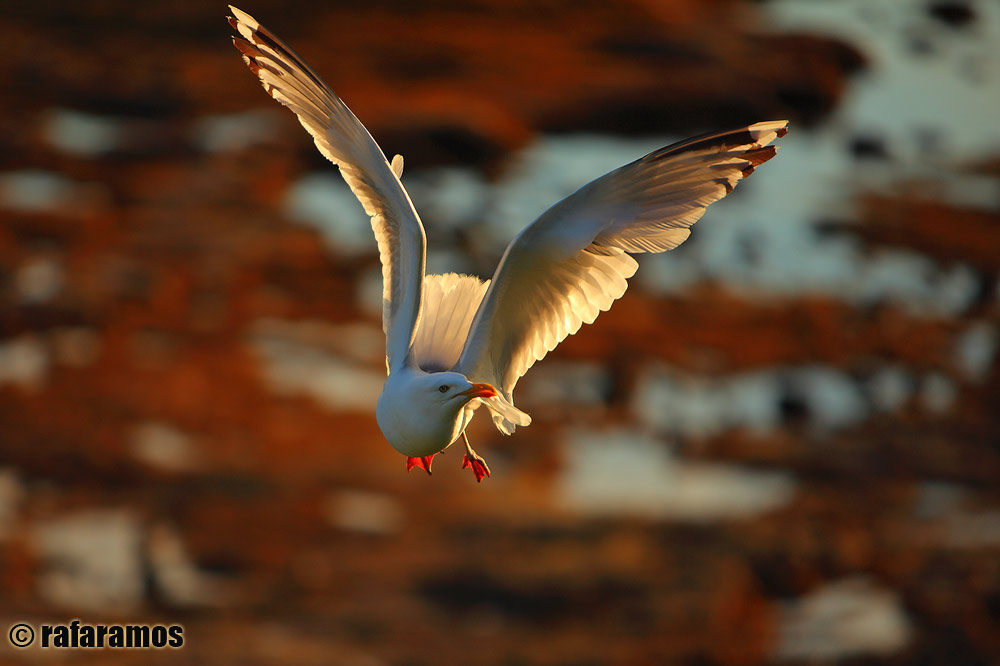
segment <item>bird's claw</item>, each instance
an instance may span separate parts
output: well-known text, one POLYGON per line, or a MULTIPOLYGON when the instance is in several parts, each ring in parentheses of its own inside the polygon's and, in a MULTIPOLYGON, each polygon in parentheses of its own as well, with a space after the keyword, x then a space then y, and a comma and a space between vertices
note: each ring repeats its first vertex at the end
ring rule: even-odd
POLYGON ((406 464, 406 469, 408 473, 414 466, 419 467, 424 470, 431 476, 431 470, 432 460, 435 454, 421 457, 407 457, 406 464))
POLYGON ((484 459, 476 454, 474 452, 470 457, 470 453, 466 453, 463 460, 462 469, 472 467, 477 482, 481 482, 484 477, 490 476, 490 471, 484 459))

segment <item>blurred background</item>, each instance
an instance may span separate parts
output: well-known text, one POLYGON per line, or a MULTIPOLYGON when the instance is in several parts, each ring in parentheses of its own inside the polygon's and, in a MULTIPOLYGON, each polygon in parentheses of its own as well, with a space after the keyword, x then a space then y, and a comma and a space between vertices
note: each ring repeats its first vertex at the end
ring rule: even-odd
POLYGON ((224 2, 34 1, 0 6, 0 369, 0 622, 160 622, 186 625, 183 651, 16 651, 0 640, 1 663, 200 664, 990 664, 1000 663, 1000 123, 1000 3, 989 0, 730 0, 338 2, 255 0, 241 6, 298 50, 358 114, 388 154, 405 155, 404 181, 428 229, 428 272, 463 271, 488 276, 513 234, 556 200, 604 172, 685 136, 780 117, 793 121, 777 157, 706 214, 686 244, 662 256, 644 256, 627 296, 529 372, 515 394, 535 423, 506 439, 481 418, 469 432, 494 474, 478 486, 455 450, 436 458, 433 478, 405 467, 375 427, 374 403, 385 375, 378 260, 368 220, 291 114, 267 97, 231 46, 224 2))

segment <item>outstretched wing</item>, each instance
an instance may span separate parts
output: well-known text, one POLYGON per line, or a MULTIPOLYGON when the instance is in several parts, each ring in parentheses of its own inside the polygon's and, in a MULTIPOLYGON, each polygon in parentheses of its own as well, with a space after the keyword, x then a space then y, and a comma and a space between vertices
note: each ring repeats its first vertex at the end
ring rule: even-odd
POLYGON ((391 166, 370 134, 350 110, 298 55, 249 15, 230 5, 233 16, 229 18, 230 25, 240 34, 232 39, 248 66, 272 97, 293 111, 314 140, 320 152, 339 167, 341 174, 370 217, 379 250, 383 274, 383 328, 387 337, 386 350, 390 371, 407 360, 420 310, 423 277, 425 265, 425 236, 423 227, 410 199, 399 179, 402 169, 402 159, 397 155, 391 166))
MULTIPOLYGON (((510 407, 515 383, 529 368, 585 323, 590 323, 626 291, 628 278, 637 270, 637 262, 627 253, 660 252, 675 248, 690 236, 689 227, 701 217, 706 207, 726 195, 757 166, 774 156, 777 148, 767 144, 786 133, 787 121, 770 121, 728 132, 692 138, 653 152, 590 183, 549 209, 519 234, 507 248, 474 319, 463 351, 455 369, 476 381, 492 382, 510 407)), ((493 410, 496 426, 508 433, 519 422, 493 410)))

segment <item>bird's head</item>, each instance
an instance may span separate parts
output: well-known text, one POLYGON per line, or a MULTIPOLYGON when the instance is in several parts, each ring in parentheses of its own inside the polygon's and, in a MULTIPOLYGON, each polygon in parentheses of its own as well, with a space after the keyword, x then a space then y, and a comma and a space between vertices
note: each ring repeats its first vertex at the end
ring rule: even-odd
POLYGON ((454 441, 461 433, 463 408, 471 401, 478 398, 489 398, 498 394, 491 384, 470 382, 463 374, 451 372, 428 373, 418 372, 401 372, 390 375, 384 385, 376 407, 377 422, 388 442, 399 452, 409 457, 419 457, 438 453, 454 441))

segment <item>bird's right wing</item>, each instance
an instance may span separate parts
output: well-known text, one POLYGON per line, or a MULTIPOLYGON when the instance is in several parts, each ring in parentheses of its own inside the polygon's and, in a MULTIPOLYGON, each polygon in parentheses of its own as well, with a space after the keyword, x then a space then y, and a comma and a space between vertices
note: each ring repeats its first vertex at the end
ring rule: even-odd
POLYGON ((350 110, 318 76, 285 44, 245 12, 230 6, 233 16, 228 19, 239 35, 232 38, 248 66, 271 96, 294 112, 323 155, 338 166, 343 177, 370 217, 379 249, 383 275, 383 328, 387 337, 386 348, 389 371, 407 361, 420 311, 426 240, 423 227, 410 199, 399 179, 402 169, 402 160, 398 154, 390 165, 370 134, 350 110))
POLYGON ((786 133, 786 121, 761 122, 738 130, 690 139, 653 152, 594 181, 550 208, 518 235, 507 248, 472 323, 468 339, 454 369, 475 381, 490 382, 502 393, 487 401, 498 428, 508 433, 529 419, 512 404, 512 391, 519 378, 559 342, 593 320, 627 290, 627 280, 639 266, 628 253, 663 252, 681 244, 709 204, 724 197, 757 166, 774 156, 777 148, 767 144, 786 133))

